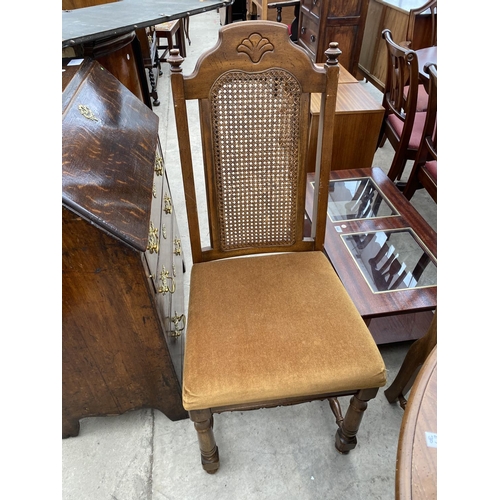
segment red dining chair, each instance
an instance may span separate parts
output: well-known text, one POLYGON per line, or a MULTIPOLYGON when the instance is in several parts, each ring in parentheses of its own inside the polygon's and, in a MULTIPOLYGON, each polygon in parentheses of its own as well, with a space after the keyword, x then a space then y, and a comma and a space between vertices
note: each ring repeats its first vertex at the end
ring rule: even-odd
POLYGON ((425 65, 424 71, 429 74, 429 103, 423 132, 419 149, 413 167, 403 193, 409 201, 419 187, 423 186, 437 204, 437 67, 435 64, 425 65))
POLYGON ((396 152, 387 175, 393 181, 400 179, 408 160, 415 160, 417 151, 419 147, 425 122, 426 112, 417 112, 417 106, 419 79, 418 57, 416 53, 397 44, 393 41, 390 29, 384 29, 381 34, 386 43, 388 58, 388 66, 383 99, 382 103, 385 109, 385 113, 379 137, 379 147, 383 146, 387 137, 396 152), (407 85, 406 96, 404 90, 407 85))

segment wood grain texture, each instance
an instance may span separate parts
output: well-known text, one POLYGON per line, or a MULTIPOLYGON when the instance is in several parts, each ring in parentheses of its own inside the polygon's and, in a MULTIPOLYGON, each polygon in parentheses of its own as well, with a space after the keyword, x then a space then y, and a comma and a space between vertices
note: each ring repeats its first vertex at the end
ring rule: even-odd
MULTIPOLYGON (((378 103, 373 98, 363 87, 359 82, 346 84, 339 81, 335 114, 335 123, 331 136, 333 151, 331 162, 331 169, 335 170, 371 167, 376 149, 381 125, 384 115, 384 108, 378 103)), ((315 170, 317 133, 319 121, 319 94, 312 94, 311 101, 310 134, 309 147, 307 154, 307 169, 309 173, 315 170)))
POLYGON ((342 53, 339 58, 339 62, 353 75, 357 75, 357 69, 364 32, 368 5, 368 0, 323 0, 319 1, 305 0, 301 3, 299 19, 298 44, 307 51, 312 59, 317 62, 323 62, 327 59, 324 54, 330 42, 337 42, 342 53))
POLYGON ((89 220, 125 241, 139 251, 146 250, 151 204, 151 192, 153 181, 153 170, 144 166, 154 166, 159 118, 141 102, 96 61, 85 63, 75 75, 71 84, 63 94, 62 135, 63 203, 89 220), (88 107, 96 119, 85 118, 79 109, 81 105, 88 107))
POLYGON ((91 416, 118 415, 130 410, 147 407, 158 409, 174 421, 187 416, 181 404, 180 388, 165 340, 162 326, 156 310, 154 292, 146 274, 146 268, 143 256, 63 207, 62 290, 63 295, 62 324, 63 438, 78 434, 78 419, 91 416))
MULTIPOLYGON (((165 173, 155 170, 157 155, 162 156, 157 141, 158 118, 96 61, 85 60, 80 67, 69 67, 63 77, 62 214, 62 279, 63 437, 77 436, 81 417, 116 415, 138 408, 156 408, 174 420, 188 417, 181 403, 181 392, 183 339, 171 335, 171 294, 157 294, 160 282, 157 266, 163 265, 173 278, 173 213, 166 214, 163 194, 169 195, 165 173), (157 253, 144 252, 148 246, 149 229, 152 221, 160 232, 157 253), (86 118, 78 109, 83 104, 93 113, 86 118)), ((178 291, 182 296, 182 262, 177 262, 178 291)), ((179 317, 183 311, 179 303, 176 307, 179 317)))
POLYGON ((403 418, 398 445, 396 468, 396 500, 433 500, 437 498, 437 447, 428 447, 425 432, 437 433, 437 345, 431 353, 424 364, 413 386, 403 418))
MULTIPOLYGON (((369 0, 367 19, 359 59, 359 69, 363 76, 383 92, 385 85, 387 69, 387 50, 384 42, 381 37, 382 30, 390 29, 397 44, 407 39, 410 10, 419 7, 424 4, 426 0, 408 0, 402 1, 380 0, 369 0)), ((411 47, 413 50, 432 45, 432 22, 429 16, 417 16, 414 27, 414 40, 411 47)))

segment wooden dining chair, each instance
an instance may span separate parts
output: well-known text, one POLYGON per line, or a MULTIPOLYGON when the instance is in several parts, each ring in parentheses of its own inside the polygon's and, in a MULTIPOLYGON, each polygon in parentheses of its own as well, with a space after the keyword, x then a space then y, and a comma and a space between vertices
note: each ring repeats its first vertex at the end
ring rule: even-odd
MULTIPOLYGON (((405 40, 399 44, 403 47, 414 50, 430 46, 437 46, 437 0, 430 0, 418 8, 410 9, 408 19, 408 25, 405 40)), ((417 111, 426 111, 428 103, 428 93, 423 84, 419 85, 417 104, 417 111)))
POLYGON ((426 118, 420 144, 412 170, 405 188, 403 193, 409 201, 417 189, 423 186, 437 204, 437 67, 435 64, 425 65, 424 70, 429 76, 429 103, 426 118))
POLYGON ((415 52, 396 44, 389 29, 384 29, 381 34, 386 43, 387 51, 387 73, 382 105, 386 109, 380 133, 378 146, 382 147, 387 137, 395 151, 394 157, 387 175, 393 181, 400 179, 408 160, 414 160, 419 147, 425 121, 426 112, 418 112, 416 108, 418 95, 419 79, 418 58, 415 52))
POLYGON ((410 9, 408 17, 408 24, 405 41, 402 42, 401 45, 414 50, 430 46, 437 46, 437 0, 430 0, 418 8, 410 9))
POLYGON ((174 49, 168 61, 171 66, 171 82, 193 262, 191 273, 184 360, 183 403, 197 431, 203 469, 211 474, 219 469, 219 455, 213 432, 213 414, 294 404, 315 400, 328 400, 338 424, 334 446, 343 454, 356 447, 356 435, 367 403, 386 382, 385 366, 376 344, 323 251, 332 145, 329 135, 333 127, 339 71, 337 43, 330 43, 324 67, 315 67, 305 52, 290 41, 287 25, 271 21, 249 21, 222 26, 216 46, 201 56, 192 75, 182 75, 182 59, 174 49), (310 236, 305 236, 306 157, 310 95, 315 92, 323 94, 318 146, 314 213, 310 236), (204 173, 194 171, 188 112, 199 110, 204 173), (203 245, 200 233, 201 207, 207 206, 209 240, 203 245), (337 397, 352 395, 344 417, 337 397), (193 110, 189 101, 198 101, 198 108, 193 110))

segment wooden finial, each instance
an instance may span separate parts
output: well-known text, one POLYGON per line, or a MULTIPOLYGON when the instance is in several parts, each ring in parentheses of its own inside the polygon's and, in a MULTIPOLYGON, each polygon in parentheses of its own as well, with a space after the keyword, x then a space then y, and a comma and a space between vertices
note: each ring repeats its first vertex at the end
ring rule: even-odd
POLYGON ((180 67, 184 59, 183 57, 179 55, 179 49, 175 48, 172 48, 169 52, 169 57, 168 55, 167 61, 170 65, 171 72, 174 73, 178 73, 176 72, 182 73, 182 68, 180 67))
POLYGON ((334 66, 338 65, 338 58, 342 53, 342 52, 338 47, 338 42, 330 42, 328 48, 325 52, 326 57, 327 55, 327 60, 325 64, 328 66, 334 66))

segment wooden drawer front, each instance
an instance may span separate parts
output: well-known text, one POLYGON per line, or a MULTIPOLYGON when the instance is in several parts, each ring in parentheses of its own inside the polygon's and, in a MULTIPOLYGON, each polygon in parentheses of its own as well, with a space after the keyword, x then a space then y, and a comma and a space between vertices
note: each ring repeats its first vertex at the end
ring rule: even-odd
POLYGON ((306 9, 312 14, 313 14, 318 17, 320 13, 322 0, 304 0, 302 4, 302 7, 306 9))
MULTIPOLYGON (((158 293, 164 294, 170 294, 175 291, 176 285, 172 265, 173 261, 172 254, 173 241, 172 232, 173 210, 168 213, 164 212, 164 205, 162 205, 159 236, 160 246, 159 252, 156 285, 158 293)), ((165 176, 164 178, 163 189, 163 198, 168 197, 170 194, 165 176)))
POLYGON ((151 274, 156 278, 158 263, 158 257, 160 249, 161 231, 161 215, 162 201, 163 181, 162 177, 155 175, 153 181, 153 191, 151 205, 151 213, 149 225, 148 242, 146 252, 146 258, 151 274))
POLYGON ((184 306, 183 279, 184 271, 183 256, 180 238, 175 216, 173 219, 173 262, 172 266, 174 278, 176 282, 176 290, 171 296, 170 331, 168 344, 175 370, 180 381, 182 379, 186 319, 184 313, 184 306))
MULTIPOLYGON (((328 5, 328 18, 350 18, 360 16, 367 0, 344 0, 342 1, 330 1, 328 5)), ((353 21, 357 23, 359 21, 355 20, 353 21)))
MULTIPOLYGON (((162 218, 165 223, 166 232, 162 236, 159 259, 157 286, 156 287, 158 309, 165 337, 176 374, 181 382, 182 377, 184 346, 184 334, 186 321, 184 313, 183 274, 183 258, 179 234, 174 213, 167 215, 163 214, 162 218)), ((164 191, 170 192, 166 182, 164 191)))
POLYGON ((300 29, 299 36, 299 40, 314 54, 316 54, 318 39, 318 27, 315 21, 311 19, 304 14, 302 17, 302 25, 300 29))

